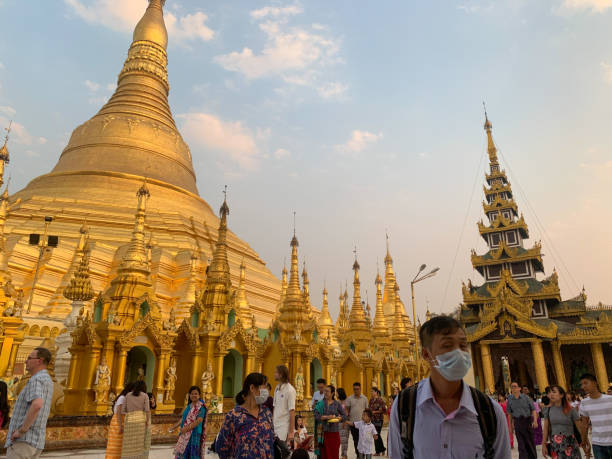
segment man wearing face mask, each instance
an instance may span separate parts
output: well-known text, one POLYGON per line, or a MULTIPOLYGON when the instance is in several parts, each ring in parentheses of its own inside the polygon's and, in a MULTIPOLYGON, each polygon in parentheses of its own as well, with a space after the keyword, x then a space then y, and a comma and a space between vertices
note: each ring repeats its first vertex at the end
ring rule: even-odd
POLYGON ((486 395, 464 383, 463 379, 471 366, 471 361, 466 334, 460 323, 453 318, 446 316, 436 316, 423 324, 419 332, 423 358, 427 360, 431 368, 430 377, 420 381, 417 385, 404 389, 394 401, 390 415, 389 436, 389 458, 394 459, 466 458, 511 459, 511 453, 506 419, 501 405, 492 402, 486 395))

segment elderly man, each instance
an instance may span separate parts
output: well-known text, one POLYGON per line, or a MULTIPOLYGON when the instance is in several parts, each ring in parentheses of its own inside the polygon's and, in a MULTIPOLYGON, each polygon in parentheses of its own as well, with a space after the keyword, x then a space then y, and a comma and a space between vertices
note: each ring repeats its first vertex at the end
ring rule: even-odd
POLYGON ((31 352, 26 361, 26 369, 31 375, 30 379, 19 395, 15 404, 6 439, 7 459, 34 459, 40 456, 45 445, 45 439, 46 425, 50 410, 53 391, 53 383, 47 371, 47 367, 52 357, 50 352, 47 348, 38 347, 31 352))
POLYGON ((521 392, 521 389, 517 382, 511 382, 511 393, 507 399, 507 412, 511 417, 511 421, 512 430, 516 435, 518 441, 519 459, 537 459, 537 454, 533 434, 533 429, 537 427, 537 419, 538 419, 533 400, 528 396, 521 392))

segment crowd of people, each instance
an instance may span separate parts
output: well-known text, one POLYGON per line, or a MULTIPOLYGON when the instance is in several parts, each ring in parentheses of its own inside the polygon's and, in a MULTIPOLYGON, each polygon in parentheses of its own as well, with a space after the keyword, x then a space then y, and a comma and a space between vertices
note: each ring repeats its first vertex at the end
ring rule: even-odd
MULTIPOLYGON (((398 386, 393 384, 393 392, 386 401, 377 387, 371 387, 369 400, 364 394, 360 382, 353 382, 351 395, 320 378, 310 406, 314 416, 314 432, 308 431, 305 421, 296 411, 296 390, 289 381, 289 369, 279 364, 274 371, 276 386, 273 395, 271 384, 263 373, 249 373, 235 399, 235 406, 225 416, 218 434, 210 447, 222 459, 306 459, 314 456, 324 459, 348 459, 350 437, 359 459, 388 455, 391 459, 412 459, 481 457, 489 459, 510 459, 516 441, 520 459, 536 459, 538 445, 543 456, 558 459, 579 459, 582 448, 587 458, 612 459, 612 386, 606 395, 599 392, 596 376, 586 373, 580 377, 581 395, 554 384, 537 397, 528 387, 511 382, 509 394, 485 394, 463 382, 472 364, 466 335, 460 323, 449 316, 436 316, 423 324, 419 332, 423 356, 430 364, 431 374, 414 386, 409 378, 404 378, 398 386), (382 439, 382 428, 387 416, 389 423, 387 445, 382 439)), ((6 385, 0 382, 0 426, 9 425, 5 445, 8 459, 38 458, 44 447, 46 426, 53 390, 53 383, 47 369, 52 354, 45 348, 35 348, 27 358, 25 367, 31 376, 17 398, 9 423, 6 385)), ((142 380, 127 385, 115 401, 108 433, 106 457, 111 459, 148 457, 151 441, 151 410, 155 409, 155 400, 142 380)), ((206 454, 207 408, 198 385, 188 390, 188 401, 178 422, 168 430, 178 435, 173 453, 174 459, 202 459, 206 454)))

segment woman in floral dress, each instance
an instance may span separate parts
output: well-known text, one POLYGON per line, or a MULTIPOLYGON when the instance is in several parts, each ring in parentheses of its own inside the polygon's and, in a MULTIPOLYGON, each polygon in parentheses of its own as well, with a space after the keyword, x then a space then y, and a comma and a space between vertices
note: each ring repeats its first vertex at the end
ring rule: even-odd
POLYGON ((557 385, 553 385, 549 396, 551 404, 543 410, 544 422, 543 431, 542 454, 546 457, 548 455, 554 459, 580 459, 581 456, 578 442, 574 434, 574 428, 578 428, 577 423, 579 416, 575 409, 571 407, 566 397, 565 389, 557 385))
POLYGON ((215 448, 220 459, 274 459, 274 435, 272 413, 264 404, 269 396, 269 392, 266 385, 267 381, 266 376, 260 373, 250 373, 245 380, 242 389, 236 396, 237 406, 228 413, 216 439, 215 448))

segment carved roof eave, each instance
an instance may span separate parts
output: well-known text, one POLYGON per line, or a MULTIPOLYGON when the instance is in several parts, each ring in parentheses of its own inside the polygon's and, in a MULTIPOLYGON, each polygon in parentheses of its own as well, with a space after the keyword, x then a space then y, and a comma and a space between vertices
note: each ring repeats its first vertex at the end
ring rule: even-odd
POLYGON ((485 173, 485 177, 487 181, 497 178, 505 178, 507 183, 507 177, 505 172, 506 171, 502 169, 498 170, 498 171, 490 173, 485 173))
POLYGON ((512 196, 512 192, 511 187, 509 183, 506 183, 502 185, 497 184, 490 187, 483 185, 483 189, 485 196, 496 193, 505 192, 509 192, 512 196))
POLYGON ((518 207, 516 203, 513 199, 502 199, 496 196, 496 199, 489 204, 485 201, 482 202, 483 209, 485 214, 495 211, 500 210, 509 209, 513 210, 516 215, 518 212, 518 207))
POLYGON ((136 337, 148 331, 148 336, 156 347, 163 349, 173 347, 176 337, 176 333, 170 333, 161 331, 157 325, 157 321, 149 312, 146 315, 135 322, 131 329, 124 332, 119 339, 119 344, 124 347, 127 347, 132 345, 136 337))
POLYGON ((239 340, 248 352, 258 354, 258 349, 262 344, 260 340, 248 333, 242 324, 241 320, 237 319, 233 326, 221 334, 217 342, 217 350, 220 352, 227 352, 230 348, 231 342, 239 338, 239 340))
POLYGON ((346 363, 349 359, 353 362, 358 369, 362 371, 363 367, 358 357, 352 350, 348 349, 344 351, 344 356, 340 361, 338 365, 339 368, 342 368, 346 363))
POLYGON ((512 230, 516 229, 521 230, 521 234, 523 238, 529 238, 529 232, 528 227, 522 215, 520 219, 514 222, 506 219, 502 216, 500 216, 488 225, 485 225, 482 221, 478 222, 478 227, 479 233, 483 236, 490 233, 498 232, 504 230, 512 230))
POLYGON ((196 349, 199 344, 199 338, 196 332, 187 321, 187 319, 183 319, 177 331, 177 339, 182 334, 185 338, 185 339, 192 349, 196 349))
POLYGON ((90 320, 89 316, 86 316, 82 323, 75 328, 72 332, 71 335, 73 339, 73 345, 82 345, 91 346, 97 342, 99 338, 95 330, 95 326, 90 320))
POLYGON ((487 259, 483 258, 483 256, 473 253, 471 257, 472 264, 475 268, 483 266, 495 265, 499 264, 501 258, 504 253, 509 257, 503 261, 513 262, 537 259, 536 260, 542 265, 541 247, 540 243, 536 243, 533 248, 527 250, 525 253, 517 254, 517 247, 509 247, 504 243, 502 243, 499 248, 490 251, 491 258, 487 259))

